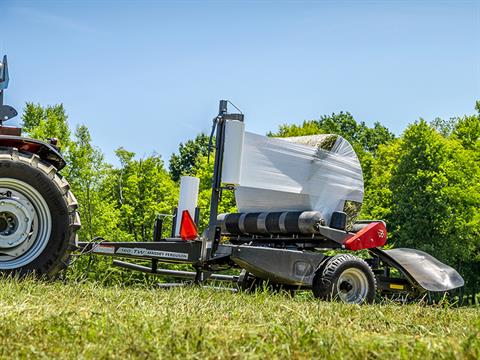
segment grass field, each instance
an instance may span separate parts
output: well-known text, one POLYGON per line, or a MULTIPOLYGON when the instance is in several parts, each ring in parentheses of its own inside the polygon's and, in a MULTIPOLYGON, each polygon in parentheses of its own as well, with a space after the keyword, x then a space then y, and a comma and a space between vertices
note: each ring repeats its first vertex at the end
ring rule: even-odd
POLYGON ((159 289, 135 287, 107 287, 92 283, 48 283, 30 280, 18 281, 4 278, 0 283, 0 356, 5 359, 18 358, 122 358, 271 358, 364 358, 401 359, 420 358, 424 359, 459 358, 475 359, 480 357, 480 308, 453 308, 390 304, 365 306, 318 302, 307 296, 290 297, 286 295, 273 295, 263 292, 252 294, 237 294, 209 289, 191 288, 159 289))

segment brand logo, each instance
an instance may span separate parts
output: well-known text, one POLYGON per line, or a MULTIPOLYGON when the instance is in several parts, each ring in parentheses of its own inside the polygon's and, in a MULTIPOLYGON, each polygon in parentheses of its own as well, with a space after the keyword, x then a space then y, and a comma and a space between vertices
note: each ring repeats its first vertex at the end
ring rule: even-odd
POLYGON ((116 252, 116 254, 120 254, 127 255, 143 257, 151 257, 166 258, 173 259, 188 260, 188 253, 169 252, 167 251, 152 250, 143 248, 119 248, 116 252))

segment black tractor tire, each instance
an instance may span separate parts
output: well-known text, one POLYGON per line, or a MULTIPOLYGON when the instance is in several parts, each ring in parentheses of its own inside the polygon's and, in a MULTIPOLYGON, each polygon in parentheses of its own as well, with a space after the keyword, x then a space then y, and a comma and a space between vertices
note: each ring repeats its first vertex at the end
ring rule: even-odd
POLYGON ((315 297, 325 301, 338 300, 347 303, 372 303, 376 295, 376 279, 374 274, 367 262, 351 254, 340 254, 329 258, 317 272, 314 278, 312 286, 312 290, 315 297))
MULTIPOLYGON (((31 228, 20 235, 26 236, 28 242, 19 244, 17 248, 24 247, 15 254, 16 248, 8 249, 9 255, 3 242, 4 247, 0 249, 0 272, 21 276, 32 274, 38 277, 54 278, 57 273, 67 267, 69 255, 76 245, 76 233, 80 226, 80 219, 77 211, 78 205, 67 181, 59 174, 54 166, 42 160, 37 154, 23 153, 14 148, 0 148, 0 216, 7 216, 6 208, 23 207, 31 209, 31 228), (14 203, 23 197, 24 201, 20 207, 14 203), (11 186, 13 193, 19 193, 17 199, 8 190, 11 186), (39 229, 44 229, 35 231, 35 226, 39 229), (13 205, 8 205, 9 200, 13 205), (12 261, 12 256, 16 256, 12 261)), ((28 222, 28 216, 23 221, 28 222)), ((25 214, 19 210, 19 214, 25 214)), ((5 226, 1 229, 5 230, 5 226)))

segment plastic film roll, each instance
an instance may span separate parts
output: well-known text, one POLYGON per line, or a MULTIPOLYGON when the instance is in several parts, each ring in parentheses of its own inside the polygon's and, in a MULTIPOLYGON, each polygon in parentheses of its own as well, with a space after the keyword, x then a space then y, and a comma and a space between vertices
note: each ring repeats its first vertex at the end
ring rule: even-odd
POLYGON ((239 185, 241 174, 241 167, 243 155, 244 137, 245 132, 244 128, 244 124, 242 121, 228 120, 225 125, 225 138, 223 158, 222 169, 222 183, 229 185, 239 185))
POLYGON ((192 219, 195 217, 195 210, 197 206, 200 179, 195 177, 187 176, 182 176, 180 182, 180 190, 176 223, 175 232, 176 236, 179 236, 180 233, 181 215, 184 210, 188 210, 190 215, 191 215, 192 219))

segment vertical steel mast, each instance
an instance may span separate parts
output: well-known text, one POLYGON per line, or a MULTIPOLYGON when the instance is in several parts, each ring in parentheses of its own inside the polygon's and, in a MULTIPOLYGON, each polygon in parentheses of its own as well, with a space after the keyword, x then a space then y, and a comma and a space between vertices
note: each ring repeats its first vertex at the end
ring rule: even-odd
POLYGON ((219 105, 219 114, 214 118, 213 123, 212 136, 215 131, 215 153, 214 170, 212 178, 212 184, 210 210, 208 227, 205 236, 203 238, 204 243, 202 251, 202 262, 206 261, 211 258, 217 247, 220 239, 220 229, 217 225, 218 208, 221 197, 222 189, 234 190, 232 187, 222 187, 222 171, 225 142, 225 130, 226 122, 230 120, 244 121, 244 114, 235 113, 229 114, 227 108, 228 104, 228 100, 220 100, 219 105))

